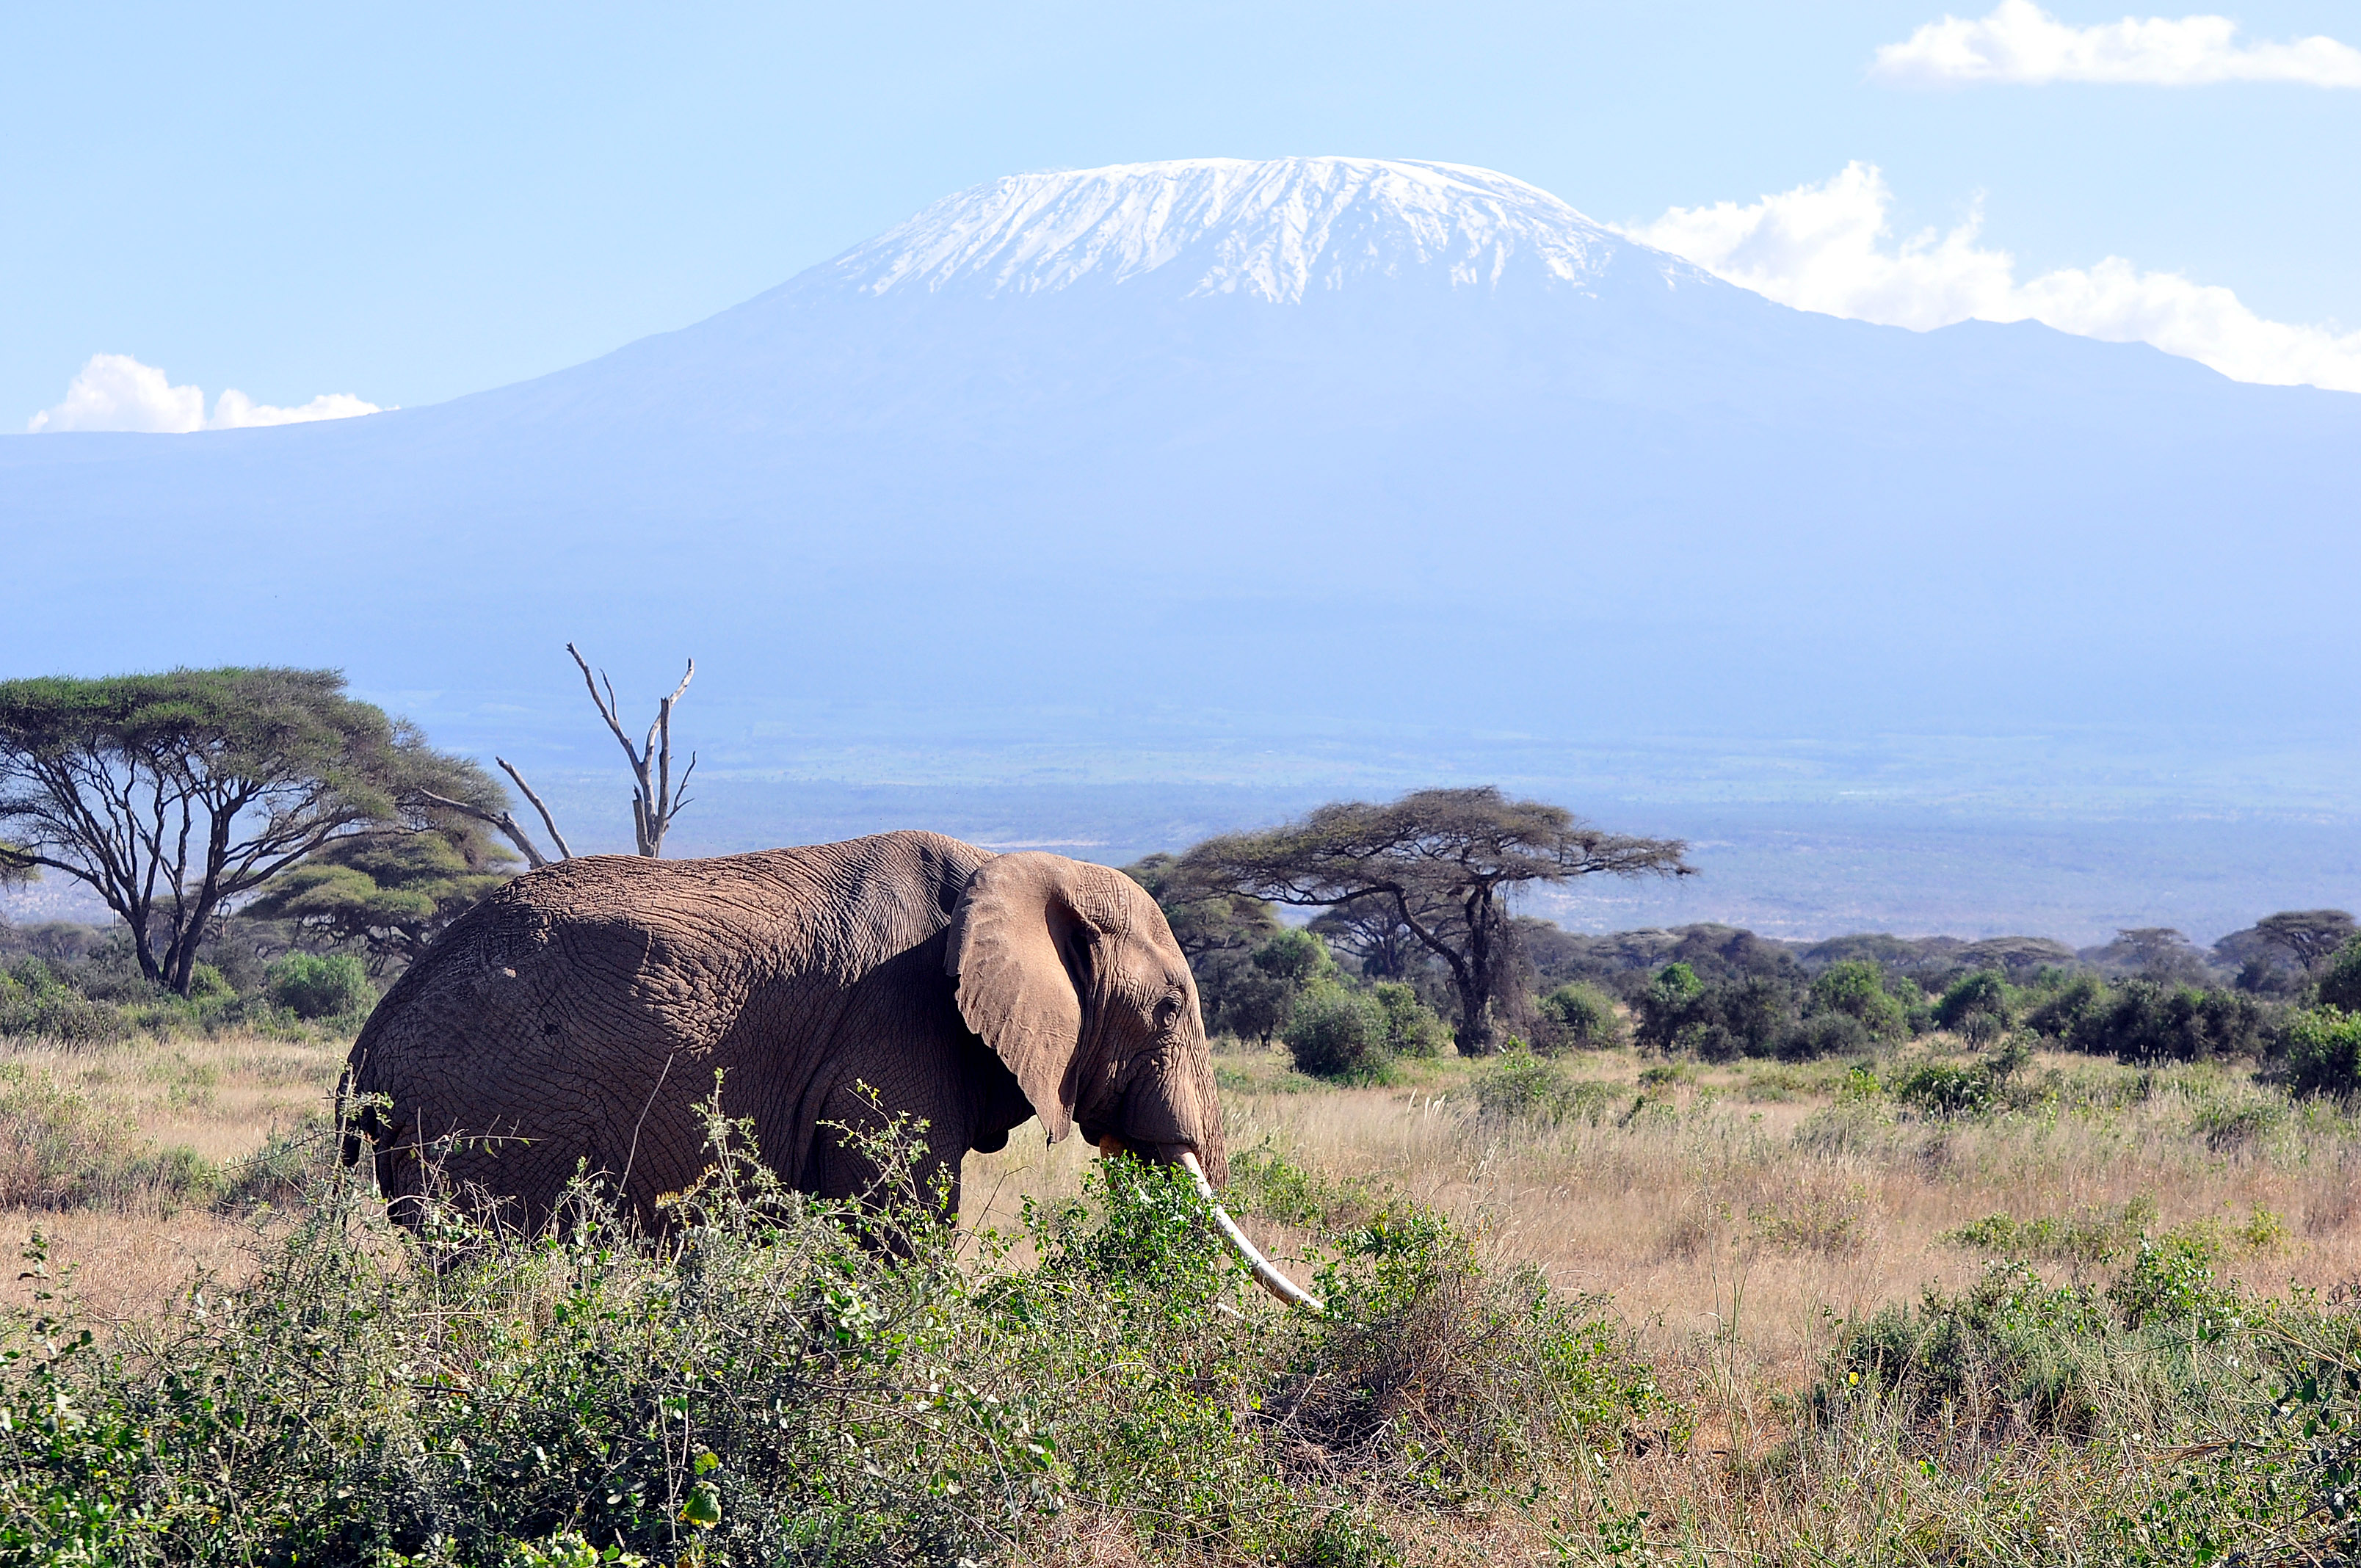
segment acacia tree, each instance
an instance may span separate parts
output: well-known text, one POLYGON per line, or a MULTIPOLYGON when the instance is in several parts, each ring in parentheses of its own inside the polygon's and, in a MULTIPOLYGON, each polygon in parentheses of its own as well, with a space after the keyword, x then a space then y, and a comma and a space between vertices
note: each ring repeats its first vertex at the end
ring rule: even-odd
POLYGON ((1299 906, 1336 906, 1371 899, 1389 903, 1404 929, 1447 968, 1458 1000, 1458 1047, 1464 1055, 1486 1055, 1496 1049, 1498 993, 1516 958, 1502 894, 1509 888, 1534 883, 1563 883, 1587 874, 1683 876, 1692 874, 1683 841, 1611 835, 1552 805, 1507 799, 1495 786, 1418 791, 1390 804, 1341 803, 1322 806, 1299 821, 1265 832, 1221 836, 1196 846, 1182 858, 1181 872, 1198 884, 1299 906))
POLYGON ((2356 934, 2355 917, 2348 912, 2338 909, 2279 912, 2257 922, 2254 929, 2260 938, 2291 954, 2308 977, 2356 934))
POLYGON ((440 819, 415 830, 357 833, 333 839, 269 885, 239 913, 257 918, 291 920, 326 941, 367 946, 373 970, 380 972, 389 960, 415 961, 444 929, 514 875, 519 858, 491 840, 480 823, 446 811, 440 819))
POLYGON ((433 751, 416 728, 346 696, 340 672, 225 667, 86 680, 57 677, 0 682, 0 829, 8 839, 0 865, 52 870, 87 883, 125 924, 145 976, 186 995, 206 923, 230 901, 253 892, 338 837, 417 817, 429 792, 488 806, 499 790, 473 763, 433 751))
POLYGON ((1404 981, 1411 979, 1418 963, 1423 960, 1424 948, 1411 933, 1390 897, 1382 894, 1350 900, 1331 907, 1312 921, 1310 928, 1334 948, 1344 951, 1356 960, 1363 974, 1372 979, 1404 981))

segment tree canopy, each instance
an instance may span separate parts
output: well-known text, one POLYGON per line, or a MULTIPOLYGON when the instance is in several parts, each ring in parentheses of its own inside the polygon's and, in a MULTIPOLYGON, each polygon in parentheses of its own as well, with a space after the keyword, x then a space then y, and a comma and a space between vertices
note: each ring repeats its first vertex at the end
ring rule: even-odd
POLYGON ((446 819, 414 831, 365 832, 333 839, 267 887, 242 913, 260 918, 293 920, 330 942, 366 945, 375 967, 389 959, 414 961, 449 924, 511 877, 520 857, 492 841, 480 823, 446 813, 446 819))
POLYGON ((88 679, 51 677, 0 682, 0 864, 51 870, 86 883, 123 922, 148 980, 186 994, 206 923, 230 901, 256 890, 336 838, 379 824, 423 825, 427 793, 485 804, 499 798, 499 789, 475 764, 432 750, 415 727, 347 696, 340 672, 236 667, 88 679))
POLYGON ((2354 916, 2341 909, 2318 909, 2306 911, 2283 911, 2260 919, 2254 928, 2260 938, 2290 953, 2307 974, 2314 973, 2320 965, 2355 936, 2356 928, 2354 916))
POLYGON ((1496 786, 1418 791, 1388 804, 1348 802, 1321 806, 1299 821, 1263 832, 1226 835, 1205 841, 1184 855, 1176 871, 1194 886, 1302 906, 1389 905, 1402 927, 1448 969, 1459 1004, 1458 1046, 1464 1054, 1484 1055, 1496 1048, 1498 1003, 1515 970, 1513 938, 1501 896, 1505 888, 1602 873, 1622 876, 1693 874, 1683 842, 1610 834, 1553 805, 1508 799, 1496 786))

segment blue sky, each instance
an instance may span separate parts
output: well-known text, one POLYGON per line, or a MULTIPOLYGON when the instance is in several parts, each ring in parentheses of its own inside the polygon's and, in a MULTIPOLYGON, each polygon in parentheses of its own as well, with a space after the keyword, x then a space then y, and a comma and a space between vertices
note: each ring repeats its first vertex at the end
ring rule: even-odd
POLYGON ((21 430, 96 353, 130 356, 181 382, 289 406, 327 392, 412 406, 551 370, 730 305, 876 232, 945 192, 1009 171, 1176 157, 1342 153, 1474 162, 1532 181, 1597 217, 1705 247, 1809 303, 1874 314, 1882 289, 1991 289, 1994 252, 2013 258, 2015 284, 2122 257, 2137 273, 2229 290, 2259 317, 2354 333, 2361 320, 2361 84, 2348 85, 2361 4, 2250 4, 2212 30, 2076 36, 2079 65, 1991 64, 2040 19, 2069 32, 2121 20, 2120 5, 1961 6, 1948 35, 1941 4, 1370 5, 1342 5, 461 6, 13 7, 0 22, 0 126, 12 154, 0 179, 0 430, 21 430), (1824 202, 1889 222, 1888 253, 1919 229, 1982 225, 1911 274, 1788 276, 1762 231, 1764 196, 1817 186, 1824 202))

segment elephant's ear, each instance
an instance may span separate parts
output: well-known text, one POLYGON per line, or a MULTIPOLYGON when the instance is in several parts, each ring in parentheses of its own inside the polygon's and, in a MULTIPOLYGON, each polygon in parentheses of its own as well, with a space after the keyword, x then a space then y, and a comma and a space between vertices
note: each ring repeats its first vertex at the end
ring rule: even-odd
POLYGON ((1015 1075, 1053 1143, 1070 1130, 1077 1091, 1076 1060, 1084 1038, 1097 938, 1108 929, 1112 890, 1101 889, 1088 873, 1099 870, 1049 853, 1027 851, 997 856, 978 869, 953 916, 947 950, 947 970, 957 979, 957 1004, 967 1025, 988 1043, 1015 1075))

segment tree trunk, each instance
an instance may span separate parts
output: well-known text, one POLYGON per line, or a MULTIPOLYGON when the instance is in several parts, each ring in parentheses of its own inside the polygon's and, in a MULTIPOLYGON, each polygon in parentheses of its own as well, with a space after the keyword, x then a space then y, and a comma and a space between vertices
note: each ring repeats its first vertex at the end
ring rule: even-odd
POLYGON ((1472 1057, 1489 1056, 1497 1049, 1495 1010, 1493 1004, 1492 898, 1489 885, 1480 883, 1467 894, 1463 908, 1468 933, 1468 960, 1457 977, 1461 996, 1462 1023, 1456 1046, 1461 1055, 1472 1057))
POLYGON ((1488 984, 1478 982, 1471 983, 1455 980, 1460 999, 1460 1021, 1456 1035, 1456 1050, 1465 1057, 1482 1057, 1491 1055, 1496 1048, 1494 1012, 1488 984))

